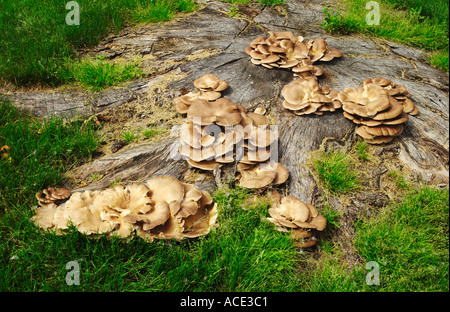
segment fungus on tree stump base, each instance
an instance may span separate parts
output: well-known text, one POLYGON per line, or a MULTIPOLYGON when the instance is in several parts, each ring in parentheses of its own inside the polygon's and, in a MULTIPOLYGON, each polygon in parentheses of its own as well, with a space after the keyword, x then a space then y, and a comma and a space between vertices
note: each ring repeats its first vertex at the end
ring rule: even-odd
MULTIPOLYGON (((263 107, 257 107, 254 112, 247 111, 243 106, 235 104, 227 98, 219 98, 213 101, 207 101, 192 96, 188 93, 174 100, 175 107, 179 113, 186 113, 186 121, 182 126, 180 133, 180 143, 179 154, 184 157, 190 166, 202 170, 213 171, 218 167, 231 163, 235 163, 239 172, 236 177, 239 181, 240 186, 248 188, 263 188, 269 185, 285 183, 289 175, 287 168, 270 158, 277 155, 273 149, 277 148, 277 133, 272 130, 268 119, 264 115, 267 110, 263 107), (181 103, 184 107, 180 110, 181 103)), ((208 86, 214 91, 224 89, 228 84, 215 75, 206 74, 194 81, 194 85, 202 90, 207 90, 208 86)))
POLYGON ((116 235, 122 238, 133 238, 136 234, 149 242, 157 238, 164 239, 176 239, 191 238, 208 234, 211 228, 215 225, 217 217, 217 208, 209 193, 199 190, 196 186, 181 182, 171 176, 164 176, 151 179, 142 184, 132 184, 125 186, 116 186, 100 191, 74 192, 67 201, 59 206, 54 203, 44 204, 37 208, 32 220, 40 227, 44 229, 52 229, 61 235, 71 222, 82 234, 93 236, 100 234, 116 235))
POLYGON ((71 195, 70 191, 65 188, 55 188, 52 187, 45 189, 41 192, 36 193, 36 198, 38 201, 39 205, 43 206, 42 205, 54 203, 63 200, 67 199, 71 195))
POLYGON ((294 239, 296 246, 305 248, 315 245, 316 240, 312 235, 311 230, 323 231, 326 227, 327 221, 325 217, 319 213, 316 207, 310 204, 305 203, 293 196, 286 196, 279 199, 275 197, 273 205, 269 210, 270 216, 268 220, 276 225, 278 230, 284 232, 290 232, 290 236, 294 239))
POLYGON ((395 137, 400 135, 403 131, 403 124, 407 122, 410 115, 414 115, 418 114, 418 109, 408 97, 410 94, 406 90, 404 86, 399 86, 387 79, 383 78, 365 79, 362 86, 355 88, 347 88, 339 93, 337 98, 342 102, 342 107, 344 111, 344 116, 360 126, 356 130, 356 134, 360 136, 370 144, 381 144, 391 142, 395 137))
POLYGON ((272 31, 268 31, 269 36, 260 36, 251 41, 250 45, 245 48, 245 52, 251 57, 251 62, 256 65, 260 65, 269 69, 276 68, 284 68, 293 70, 296 76, 304 78, 321 75, 322 71, 317 67, 312 65, 315 61, 330 61, 335 58, 343 56, 340 50, 329 48, 325 39, 320 38, 312 39, 306 42, 303 36, 295 36, 291 31, 282 31, 276 32, 272 31))
POLYGON ((320 115, 327 111, 333 112, 337 109, 341 108, 342 104, 337 98, 339 92, 335 90, 331 90, 325 86, 320 86, 316 79, 308 79, 300 78, 293 81, 283 87, 281 94, 285 100, 282 103, 283 107, 294 112, 297 115, 313 114, 320 115))

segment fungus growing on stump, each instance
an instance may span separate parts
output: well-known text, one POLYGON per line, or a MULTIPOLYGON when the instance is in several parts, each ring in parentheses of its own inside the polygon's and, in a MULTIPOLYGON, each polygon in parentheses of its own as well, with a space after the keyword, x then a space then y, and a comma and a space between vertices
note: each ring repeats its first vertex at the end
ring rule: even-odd
POLYGON ((251 41, 250 45, 245 48, 245 52, 250 56, 252 64, 260 65, 269 69, 276 68, 282 68, 291 69, 295 72, 295 76, 305 78, 313 76, 318 76, 322 74, 321 70, 311 64, 317 61, 330 61, 335 58, 343 56, 339 50, 328 47, 326 40, 321 38, 311 39, 307 41, 301 36, 295 36, 291 31, 279 31, 281 32, 268 31, 269 36, 260 36, 251 41))
POLYGON ((312 114, 312 113, 320 115, 325 111, 334 111, 342 106, 341 102, 337 98, 338 92, 334 90, 330 90, 328 87, 319 85, 316 79, 306 79, 300 78, 293 81, 283 87, 281 94, 285 100, 282 103, 283 107, 294 112, 296 115, 312 114))
POLYGON ((407 122, 409 118, 409 114, 413 115, 418 113, 418 109, 414 105, 411 100, 407 97, 409 94, 403 86, 399 86, 384 78, 376 78, 374 79, 366 79, 362 86, 354 88, 347 88, 339 93, 337 98, 342 102, 342 107, 344 111, 344 116, 360 126, 356 129, 356 133, 369 143, 374 144, 381 144, 391 142, 395 137, 400 135, 403 131, 403 124, 407 122))
POLYGON ((125 186, 116 186, 100 191, 94 191, 74 192, 66 202, 59 205, 52 203, 44 204, 35 210, 35 215, 30 219, 43 229, 52 229, 61 234, 63 230, 68 228, 68 222, 72 223, 81 233, 91 236, 99 234, 117 235, 122 238, 133 238, 135 234, 151 242, 154 238, 169 239, 177 239, 190 238, 208 234, 211 227, 215 225, 217 217, 217 208, 209 193, 199 190, 196 186, 181 182, 171 176, 164 176, 151 179, 142 184, 132 184, 125 186))
POLYGON ((69 190, 65 188, 55 188, 52 187, 45 189, 41 192, 36 193, 36 198, 38 201, 39 205, 43 205, 52 203, 63 200, 68 198, 71 194, 69 190))
POLYGON ((312 235, 311 230, 323 231, 326 227, 327 221, 325 217, 319 213, 317 209, 313 205, 305 203, 293 196, 285 196, 280 199, 274 198, 273 206, 269 210, 270 217, 267 219, 276 225, 278 230, 284 232, 290 232, 292 237, 295 241, 296 246, 306 248, 316 244, 316 239, 312 235))
MULTIPOLYGON (((277 133, 271 130, 268 118, 264 114, 267 110, 263 107, 257 107, 254 112, 247 111, 243 106, 235 104, 227 98, 222 97, 212 101, 208 101, 197 98, 190 102, 187 109, 182 111, 186 113, 186 120, 181 129, 179 154, 186 159, 190 167, 202 170, 211 171, 231 163, 235 163, 238 170, 237 178, 242 187, 253 188, 261 188, 274 184, 284 183, 288 177, 288 171, 281 165, 271 159, 273 148, 277 148, 277 133)), ((205 91, 207 87, 212 88, 228 85, 225 81, 214 75, 207 74, 194 81, 195 86, 205 91)), ((175 107, 179 112, 178 103, 186 104, 187 100, 183 96, 175 99, 175 107)), ((280 48, 286 49, 285 42, 280 42, 280 48)), ((284 38, 289 36, 288 32, 279 35, 284 38)))

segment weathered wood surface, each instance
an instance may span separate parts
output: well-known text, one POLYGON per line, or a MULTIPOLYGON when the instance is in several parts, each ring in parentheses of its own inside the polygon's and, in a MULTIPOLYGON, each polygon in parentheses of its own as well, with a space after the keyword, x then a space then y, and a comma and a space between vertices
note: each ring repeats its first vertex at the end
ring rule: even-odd
MULTIPOLYGON (((426 64, 424 60, 425 54, 419 50, 394 43, 351 36, 333 36, 325 32, 320 25, 324 20, 322 1, 287 0, 282 13, 273 8, 249 8, 244 11, 245 15, 234 18, 227 16, 228 4, 214 1, 203 1, 204 8, 161 25, 149 25, 136 29, 132 29, 106 39, 93 51, 111 58, 136 54, 151 56, 149 66, 155 67, 155 74, 149 78, 128 84, 125 88, 113 88, 98 94, 86 92, 31 92, 6 95, 19 107, 28 109, 41 116, 47 116, 52 113, 59 115, 71 112, 92 114, 107 108, 132 102, 147 93, 153 82, 161 74, 176 70, 187 74, 183 79, 172 81, 160 95, 170 101, 184 87, 190 89, 194 80, 206 73, 212 73, 227 81, 230 87, 222 94, 249 109, 259 106, 265 106, 279 127, 280 138, 279 143, 280 161, 291 171, 287 184, 290 194, 298 197, 305 202, 315 201, 316 184, 305 164, 310 152, 318 149, 325 138, 334 138, 336 142, 351 146, 355 139, 354 131, 355 125, 344 117, 340 111, 319 116, 297 116, 281 107, 281 88, 293 79, 292 72, 285 70, 271 70, 251 64, 244 50, 251 40, 269 30, 289 30, 308 39, 320 36, 327 39, 329 46, 342 50, 344 57, 325 63, 317 63, 325 72, 318 82, 338 90, 361 85, 365 78, 384 77, 406 87, 420 112, 419 116, 411 116, 402 135, 380 149, 395 150, 396 156, 428 183, 448 183, 449 117, 448 75, 426 64), (198 58, 188 58, 200 51, 212 51, 208 57, 198 58), (168 61, 173 63, 170 67, 164 66, 168 61)), ((100 179, 82 188, 103 188, 115 181, 142 181, 151 176, 167 174, 183 179, 193 175, 184 161, 173 160, 170 156, 170 148, 176 139, 174 137, 154 145, 142 144, 98 159, 75 170, 77 178, 82 179, 94 174, 101 175, 100 179)), ((196 181, 206 189, 214 187, 212 174, 198 176, 196 181)))

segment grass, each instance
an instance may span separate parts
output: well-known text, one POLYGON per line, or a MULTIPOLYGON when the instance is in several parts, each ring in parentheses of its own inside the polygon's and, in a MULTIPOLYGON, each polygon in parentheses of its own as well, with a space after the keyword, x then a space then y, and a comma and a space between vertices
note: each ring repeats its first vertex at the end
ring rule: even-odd
POLYGON ((137 62, 130 62, 125 64, 121 63, 113 63, 99 58, 95 59, 86 58, 81 60, 80 62, 72 62, 70 69, 74 81, 89 89, 96 91, 112 86, 117 85, 122 82, 141 77, 142 75, 142 70, 137 62))
MULTIPOLYGON (((36 204, 35 193, 49 186, 58 186, 64 179, 64 171, 79 162, 88 160, 97 145, 97 138, 91 124, 82 122, 70 122, 54 117, 41 122, 14 109, 10 103, 2 101, 0 105, 0 144, 11 159, 1 158, 0 164, 0 291, 7 291, 221 291, 269 292, 315 291, 448 291, 448 190, 423 187, 416 190, 411 189, 406 197, 381 209, 373 218, 357 220, 352 244, 364 263, 352 267, 342 261, 342 250, 325 232, 340 230, 338 226, 341 215, 328 206, 319 210, 328 220, 330 225, 319 240, 314 258, 309 252, 302 252, 292 244, 288 234, 276 231, 274 225, 267 220, 270 199, 245 189, 228 187, 218 189, 211 194, 218 205, 218 226, 206 236, 181 242, 160 240, 148 244, 139 238, 128 241, 104 236, 97 239, 88 238, 72 227, 63 235, 42 231, 28 220, 33 215, 32 206, 36 204), (368 271, 364 264, 374 260, 380 265, 380 285, 367 285, 364 280, 368 271), (80 268, 80 285, 66 285, 66 275, 71 272, 65 265, 75 260, 80 268)), ((349 163, 339 153, 329 153, 320 158, 328 164, 339 158, 335 165, 348 164, 340 170, 348 170, 349 163)))
POLYGON ((135 132, 131 130, 129 131, 124 131, 121 136, 122 139, 128 144, 135 140, 137 140, 139 138, 138 134, 135 134, 135 132))
POLYGON ((30 214, 29 210, 12 212, 4 218, 5 224, 2 228, 2 263, 0 270, 2 278, 0 288, 4 291, 79 291, 88 289, 92 291, 283 291, 294 291, 299 283, 295 276, 297 252, 287 234, 276 231, 273 224, 264 219, 267 215, 267 203, 261 202, 242 209, 249 192, 241 190, 221 189, 214 193, 214 198, 218 205, 220 226, 212 231, 208 236, 190 241, 158 241, 147 243, 138 238, 126 242, 117 238, 105 237, 93 240, 82 235, 73 227, 63 236, 40 232, 26 219, 30 214), (69 271, 64 266, 71 261, 77 261, 81 269, 80 278, 80 285, 67 285, 64 280, 69 271), (18 216, 18 220, 10 220, 13 214, 18 216))
POLYGON ((417 189, 412 190, 403 198, 383 208, 378 215, 368 220, 359 220, 355 225, 355 234, 353 242, 356 251, 362 259, 362 264, 350 267, 342 261, 341 249, 339 245, 326 242, 321 243, 321 251, 318 260, 304 259, 304 269, 300 274, 300 279, 305 283, 308 291, 319 292, 357 292, 361 291, 372 292, 449 292, 449 190, 424 186, 417 189), (366 264, 371 261, 376 262, 379 266, 379 285, 366 285, 366 278, 372 269, 366 269, 366 264))
POLYGON ((314 174, 316 174, 324 188, 332 193, 338 194, 336 193, 344 194, 358 189, 360 183, 356 172, 353 167, 353 159, 349 155, 337 150, 331 150, 333 151, 324 152, 313 157, 312 162, 312 169, 314 174))
POLYGON ((366 141, 358 141, 355 146, 356 156, 357 154, 358 159, 363 160, 361 161, 366 161, 369 159, 369 155, 368 150, 369 147, 366 141))
POLYGON ((64 170, 87 159, 96 148, 98 143, 94 133, 93 124, 83 124, 79 122, 65 123, 63 119, 54 117, 48 119, 41 123, 37 119, 21 115, 10 103, 0 100, 0 146, 6 145, 10 147, 9 154, 10 159, 0 159, 0 211, 11 209, 19 205, 31 206, 30 198, 39 190, 62 182, 64 170))
POLYGON ((0 77, 18 86, 41 85, 55 86, 70 82, 69 60, 75 60, 77 56, 76 50, 82 48, 96 45, 100 40, 111 32, 117 33, 125 26, 130 23, 151 22, 159 22, 169 20, 176 12, 191 12, 196 6, 193 0, 108 0, 100 1, 78 0, 80 11, 80 25, 67 25, 65 21, 67 15, 70 11, 65 9, 67 1, 63 0, 47 0, 45 4, 30 0, 9 1, 0 0, 0 30, 0 77))
POLYGON ((263 7, 272 7, 284 4, 286 0, 221 0, 224 2, 230 3, 230 10, 228 14, 231 17, 236 17, 240 12, 238 6, 239 5, 244 5, 254 3, 258 3, 263 7))
POLYGON ((380 21, 379 25, 368 25, 366 22, 366 15, 370 12, 365 8, 367 1, 363 0, 350 1, 348 0, 341 0, 343 10, 333 10, 328 6, 324 11, 326 15, 324 26, 327 31, 338 34, 343 34, 360 33, 383 38, 391 40, 415 47, 423 49, 429 52, 429 63, 448 72, 449 46, 448 31, 449 27, 448 8, 448 1, 435 1, 417 0, 413 1, 397 0, 387 0, 377 1, 380 6, 380 21))
POLYGON ((250 191, 239 189, 219 189, 212 195, 218 204, 220 226, 214 229, 209 235, 195 240, 146 242, 138 238, 129 242, 105 236, 98 239, 91 239, 81 234, 72 226, 65 235, 56 235, 50 231, 41 231, 28 219, 33 215, 32 206, 36 205, 35 193, 47 187, 61 185, 67 169, 83 160, 87 160, 97 145, 95 133, 90 125, 82 122, 66 122, 61 118, 50 118, 42 123, 17 111, 10 103, 2 101, 0 105, 0 146, 9 145, 8 153, 13 161, 2 159, 0 165, 0 286, 0 291, 235 291, 286 291, 295 290, 298 284, 295 274, 297 251, 287 234, 276 231, 273 224, 266 220, 269 202, 262 200, 249 204, 246 200, 250 195, 250 191), (68 271, 65 264, 75 260, 80 266, 80 285, 69 285, 65 282, 68 271))
POLYGON ((368 261, 377 261, 380 265, 380 272, 381 288, 385 291, 449 291, 449 188, 442 190, 429 187, 425 187, 411 192, 402 202, 394 205, 385 210, 375 218, 357 225, 357 234, 355 240, 355 245, 360 255, 368 261))

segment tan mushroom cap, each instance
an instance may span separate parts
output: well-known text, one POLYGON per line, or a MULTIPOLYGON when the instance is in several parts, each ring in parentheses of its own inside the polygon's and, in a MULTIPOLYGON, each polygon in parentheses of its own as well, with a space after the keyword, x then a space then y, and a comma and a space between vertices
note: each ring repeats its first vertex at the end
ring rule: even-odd
POLYGON ((208 171, 213 171, 215 167, 216 166, 221 167, 224 165, 214 160, 212 160, 197 162, 190 159, 187 159, 188 164, 192 167, 208 171))
POLYGON ((82 233, 87 235, 107 233, 111 231, 115 228, 116 224, 110 220, 102 219, 103 213, 102 207, 97 204, 99 199, 102 194, 99 192, 83 191, 85 192, 75 192, 65 204, 64 215, 66 222, 69 221, 82 233))
POLYGON ((239 124, 242 118, 237 106, 230 100, 226 98, 219 98, 218 100, 209 102, 210 101, 200 100, 200 99, 191 104, 189 108, 187 113, 187 117, 189 121, 194 120, 194 118, 199 118, 201 125, 207 125, 215 123, 221 126, 234 125, 239 124))
POLYGON ((307 205, 294 196, 285 196, 281 201, 278 207, 279 211, 279 214, 292 221, 297 221, 304 222, 308 221, 310 215, 310 211, 307 205))
POLYGON ((193 238, 205 235, 209 233, 216 223, 217 217, 218 219, 217 205, 216 203, 212 204, 203 205, 200 209, 199 208, 196 214, 190 216, 184 220, 184 226, 185 228, 183 232, 183 237, 193 238))
POLYGON ((309 50, 309 58, 310 58, 312 62, 314 62, 318 60, 324 56, 328 48, 327 44, 325 40, 321 38, 317 38, 315 39, 311 39, 307 42, 307 46, 309 50))
POLYGON ((246 188, 262 188, 270 185, 275 178, 276 174, 275 170, 263 170, 259 164, 253 168, 249 170, 245 170, 241 171, 241 176, 239 180, 239 186, 246 188))
POLYGON ((186 94, 178 97, 174 97, 175 109, 181 114, 186 114, 189 108, 189 107, 193 102, 199 98, 200 93, 196 92, 190 92, 186 94))
POLYGON ((268 128, 263 127, 259 126, 260 127, 254 127, 251 131, 249 138, 249 143, 256 147, 260 147, 261 148, 266 147, 270 145, 276 140, 278 139, 276 134, 268 128))
POLYGON ((64 188, 55 188, 51 187, 46 189, 45 189, 41 192, 36 193, 36 198, 38 201, 39 205, 43 205, 53 203, 59 200, 63 200, 69 198, 71 194, 71 193, 68 189, 64 188))
POLYGON ((180 181, 170 176, 162 176, 160 177, 155 177, 148 180, 145 183, 151 191, 151 199, 156 203, 161 202, 165 202, 169 203, 173 201, 181 201, 184 197, 185 193, 184 188, 180 181))
POLYGON ((142 229, 146 231, 150 230, 165 223, 170 219, 171 213, 169 205, 167 202, 157 202, 153 210, 139 217, 138 221, 143 221, 142 229))
POLYGON ((205 128, 199 125, 192 122, 188 122, 181 125, 180 138, 181 144, 185 144, 198 149, 204 147, 208 147, 212 145, 215 141, 215 136, 205 133, 205 128))
POLYGON ((384 111, 380 112, 374 116, 373 117, 374 120, 386 120, 393 119, 399 116, 403 113, 403 105, 393 97, 388 97, 390 105, 390 107, 384 111))
POLYGON ((187 158, 192 160, 198 162, 206 160, 210 160, 214 158, 216 156, 216 152, 214 147, 205 147, 198 149, 192 148, 192 147, 188 145, 182 144, 179 150, 180 155, 187 157, 187 158))
POLYGON ((266 108, 261 106, 256 108, 255 107, 254 113, 257 114, 264 115, 266 112, 266 108))
POLYGON ((289 177, 289 172, 285 166, 280 163, 278 163, 276 169, 275 168, 276 175, 273 181, 272 180, 272 184, 277 185, 281 184, 285 182, 286 182, 289 177))
POLYGON ((367 84, 362 87, 354 88, 346 88, 344 92, 340 92, 338 96, 339 101, 341 101, 343 110, 353 115, 357 115, 363 117, 372 117, 381 112, 391 107, 389 99, 385 90, 381 86, 374 84, 367 84))
POLYGON ((217 76, 213 74, 206 74, 201 77, 195 80, 194 82, 194 86, 199 89, 203 91, 224 91, 228 86, 228 84, 217 76))
POLYGON ((50 229, 55 228, 56 224, 54 223, 54 219, 56 211, 58 208, 58 206, 52 203, 48 204, 46 204, 41 206, 36 209, 35 214, 32 218, 31 216, 31 221, 33 222, 41 228, 44 229, 50 229))
POLYGON ((367 142, 371 144, 382 144, 391 142, 394 138, 393 136, 387 136, 389 137, 383 136, 379 136, 371 139, 368 139, 367 142))
POLYGON ((372 127, 364 126, 361 127, 365 127, 365 131, 371 135, 376 136, 396 136, 400 135, 403 131, 403 125, 396 125, 390 126, 381 125, 381 126, 372 127))
POLYGON ((294 246, 301 248, 308 248, 313 246, 316 245, 316 240, 313 236, 311 239, 300 241, 295 242, 294 246))

